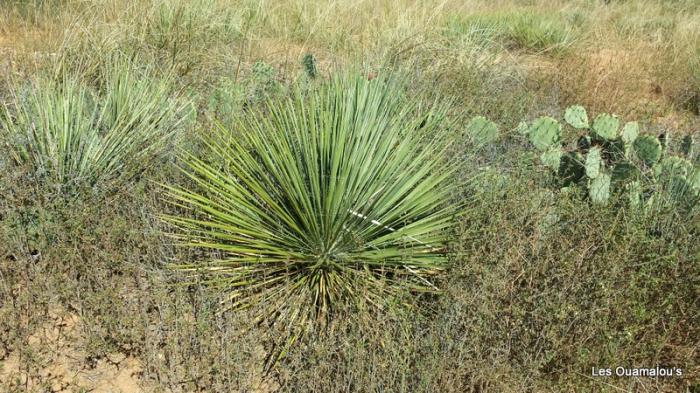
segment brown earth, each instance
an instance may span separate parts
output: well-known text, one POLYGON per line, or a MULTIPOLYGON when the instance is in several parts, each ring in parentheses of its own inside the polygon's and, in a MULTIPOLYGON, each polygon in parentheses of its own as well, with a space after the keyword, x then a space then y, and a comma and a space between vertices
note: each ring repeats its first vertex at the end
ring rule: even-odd
POLYGON ((95 361, 87 358, 83 349, 84 344, 79 326, 81 320, 74 314, 54 309, 50 314, 50 320, 28 339, 23 350, 7 354, 0 362, 0 390, 12 392, 16 391, 37 392, 69 392, 85 390, 97 393, 116 393, 149 392, 154 390, 141 379, 142 366, 137 359, 120 353, 113 353, 95 361), (28 366, 27 357, 32 357, 32 366, 28 366), (38 358, 40 362, 34 362, 38 358))

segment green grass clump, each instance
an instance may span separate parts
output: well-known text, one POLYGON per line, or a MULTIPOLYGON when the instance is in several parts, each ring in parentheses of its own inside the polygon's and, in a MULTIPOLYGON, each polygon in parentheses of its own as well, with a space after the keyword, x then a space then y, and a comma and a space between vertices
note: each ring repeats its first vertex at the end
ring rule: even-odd
POLYGON ((67 77, 60 81, 42 78, 14 92, 13 100, 2 108, 0 131, 14 164, 30 166, 37 177, 47 182, 65 186, 86 185, 102 190, 114 185, 120 185, 138 175, 156 158, 164 154, 166 145, 171 142, 185 119, 189 106, 171 97, 170 80, 143 77, 125 67, 114 67, 109 73, 102 92, 98 92, 75 79, 67 77))
MULTIPOLYGON (((199 0, 193 1, 171 0, 154 0, 146 11, 135 18, 137 25, 133 35, 126 30, 122 33, 127 37, 128 45, 137 50, 157 53, 157 58, 165 61, 174 67, 182 74, 187 73, 209 56, 206 51, 216 44, 235 42, 242 34, 242 19, 238 10, 233 7, 223 5, 215 0, 199 0)), ((132 30, 134 26, 123 26, 124 29, 132 30)))
POLYGON ((448 20, 448 34, 453 35, 465 35, 475 42, 485 44, 499 43, 507 48, 539 52, 544 51, 559 52, 571 45, 573 41, 573 31, 563 22, 554 16, 530 11, 510 11, 506 12, 494 12, 468 15, 463 17, 455 17, 448 20))
POLYGON ((392 81, 350 77, 335 79, 307 95, 298 91, 290 99, 271 103, 267 113, 256 113, 233 125, 231 130, 220 127, 205 137, 205 160, 184 154, 185 172, 194 184, 189 188, 173 187, 169 191, 172 203, 187 208, 195 217, 169 215, 165 218, 177 228, 175 235, 182 244, 217 251, 217 257, 178 264, 174 268, 195 274, 199 270, 219 274, 210 281, 230 293, 230 307, 236 308, 255 304, 263 305, 263 317, 295 324, 328 319, 343 306, 379 305, 402 290, 431 291, 435 288, 428 278, 445 267, 445 253, 455 209, 447 201, 456 186, 449 180, 457 167, 442 156, 450 144, 442 133, 438 114, 431 111, 418 116, 416 106, 406 102, 396 93, 400 86, 392 81))

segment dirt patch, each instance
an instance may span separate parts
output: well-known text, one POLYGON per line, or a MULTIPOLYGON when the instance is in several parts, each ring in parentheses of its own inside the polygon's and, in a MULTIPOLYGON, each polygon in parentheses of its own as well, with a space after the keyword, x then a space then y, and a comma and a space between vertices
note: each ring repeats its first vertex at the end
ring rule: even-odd
POLYGON ((154 390, 141 378, 143 372, 141 363, 135 358, 119 353, 113 353, 97 360, 90 360, 84 351, 84 344, 79 326, 81 322, 77 316, 71 313, 52 310, 49 314, 51 322, 47 322, 42 328, 28 338, 25 346, 21 349, 10 353, 0 363, 0 390, 7 391, 50 392, 69 392, 85 390, 98 393, 118 393, 147 392, 154 390))

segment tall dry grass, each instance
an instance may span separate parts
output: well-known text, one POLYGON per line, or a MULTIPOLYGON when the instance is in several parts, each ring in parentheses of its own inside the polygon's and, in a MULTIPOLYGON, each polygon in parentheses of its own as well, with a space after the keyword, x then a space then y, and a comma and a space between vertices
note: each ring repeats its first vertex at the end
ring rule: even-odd
POLYGON ((674 106, 675 100, 689 88, 683 85, 698 68, 690 63, 697 57, 700 7, 693 1, 660 1, 640 0, 623 2, 539 1, 524 3, 512 1, 453 1, 347 2, 326 0, 312 3, 299 1, 177 0, 102 0, 91 3, 63 1, 60 8, 48 1, 29 6, 13 1, 0 9, 0 45, 20 51, 38 49, 29 43, 40 42, 53 52, 59 51, 58 42, 71 53, 69 61, 79 62, 84 69, 92 62, 99 62, 101 54, 117 50, 141 54, 148 61, 202 78, 211 73, 241 75, 258 59, 280 67, 283 77, 294 77, 299 68, 299 59, 307 52, 314 53, 322 67, 359 62, 376 68, 408 57, 433 56, 434 67, 445 77, 458 77, 463 61, 514 64, 529 76, 549 75, 539 67, 526 67, 534 59, 573 79, 569 100, 583 99, 585 94, 574 90, 598 84, 613 85, 608 91, 599 90, 594 99, 601 105, 623 98, 623 111, 635 110, 632 96, 642 96, 657 85, 665 92, 657 114, 674 106), (604 80, 608 66, 613 66, 611 72, 627 74, 604 80), (642 79, 646 86, 634 85, 642 79))

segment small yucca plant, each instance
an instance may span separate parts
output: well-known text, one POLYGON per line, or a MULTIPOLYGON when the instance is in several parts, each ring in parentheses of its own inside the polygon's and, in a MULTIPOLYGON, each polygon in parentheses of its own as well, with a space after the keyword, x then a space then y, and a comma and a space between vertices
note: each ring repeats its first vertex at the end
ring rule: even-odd
POLYGON ((313 321, 325 321, 342 307, 381 305, 399 291, 434 291, 430 276, 444 268, 446 248, 456 206, 448 201, 455 188, 452 178, 456 165, 444 155, 449 145, 437 109, 418 115, 418 107, 401 99, 397 83, 379 79, 369 81, 359 77, 336 79, 307 94, 298 92, 288 99, 269 103, 267 112, 244 117, 230 129, 219 127, 204 137, 206 148, 202 159, 183 153, 184 173, 192 180, 189 188, 168 187, 170 200, 185 215, 168 215, 164 218, 176 227, 174 235, 182 245, 213 250, 210 258, 173 266, 194 275, 210 271, 209 283, 219 285, 228 295, 228 306, 235 308, 256 305, 262 312, 261 317, 291 325, 313 326, 313 321))
POLYGON ((112 68, 107 74, 103 93, 97 93, 77 80, 66 77, 59 82, 48 79, 39 79, 24 89, 15 92, 13 102, 0 109, 0 134, 8 147, 13 160, 16 164, 29 166, 44 180, 61 185, 74 185, 105 186, 123 182, 141 173, 152 160, 160 155, 189 112, 189 104, 170 98, 170 82, 166 79, 154 79, 138 76, 126 66, 112 68))

